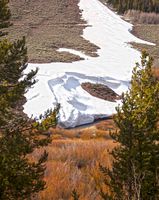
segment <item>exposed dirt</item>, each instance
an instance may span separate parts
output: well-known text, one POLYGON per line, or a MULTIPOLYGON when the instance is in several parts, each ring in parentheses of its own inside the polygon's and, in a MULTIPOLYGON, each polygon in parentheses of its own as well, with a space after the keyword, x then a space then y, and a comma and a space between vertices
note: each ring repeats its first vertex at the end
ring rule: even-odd
POLYGON ((93 56, 97 56, 96 52, 98 47, 86 40, 81 36, 83 34, 83 30, 86 26, 86 22, 81 19, 81 12, 78 5, 79 0, 29 0, 10 0, 10 6, 12 14, 12 21, 14 25, 9 28, 9 38, 14 39, 21 38, 22 36, 26 36, 28 50, 29 62, 39 62, 37 63, 45 62, 69 62, 78 60, 82 59, 80 57, 66 52, 57 52, 56 50, 59 48, 70 48, 81 51, 88 55, 93 56))
POLYGON ((142 51, 143 49, 148 51, 148 52, 154 59, 154 67, 159 67, 159 25, 151 25, 137 24, 135 25, 134 26, 132 32, 134 35, 142 39, 156 44, 155 46, 148 45, 142 44, 133 43, 133 47, 134 47, 142 51))
POLYGON ((87 91, 87 92, 93 96, 94 96, 98 98, 113 102, 115 102, 115 100, 120 99, 120 96, 114 92, 114 91, 105 85, 99 84, 95 84, 87 82, 86 83, 82 83, 82 85, 81 85, 83 89, 87 91))

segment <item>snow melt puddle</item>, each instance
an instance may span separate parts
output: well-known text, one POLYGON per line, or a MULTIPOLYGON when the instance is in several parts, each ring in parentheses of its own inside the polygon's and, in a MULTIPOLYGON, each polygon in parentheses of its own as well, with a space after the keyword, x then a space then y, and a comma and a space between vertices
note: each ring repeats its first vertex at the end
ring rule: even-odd
POLYGON ((132 69, 136 61, 139 61, 140 57, 140 53, 129 45, 128 42, 134 42, 152 44, 141 40, 132 35, 129 31, 132 29, 132 25, 124 21, 118 16, 97 0, 80 0, 79 6, 82 11, 83 9, 83 17, 88 23, 88 27, 84 29, 83 37, 100 47, 98 51, 99 57, 96 58, 87 56, 80 52, 70 49, 59 49, 59 51, 66 51, 80 56, 86 60, 70 63, 61 63, 39 64, 28 64, 27 72, 38 67, 39 69, 37 76, 38 81, 26 94, 27 102, 24 106, 24 112, 31 116, 35 117, 43 113, 48 109, 54 107, 57 102, 61 104, 59 123, 65 127, 73 127, 84 124, 93 122, 96 118, 100 118, 108 116, 115 112, 115 108, 119 102, 111 102, 102 100, 92 96, 82 89, 81 83, 86 82, 98 83, 105 84, 119 94, 127 90, 131 76, 132 69))

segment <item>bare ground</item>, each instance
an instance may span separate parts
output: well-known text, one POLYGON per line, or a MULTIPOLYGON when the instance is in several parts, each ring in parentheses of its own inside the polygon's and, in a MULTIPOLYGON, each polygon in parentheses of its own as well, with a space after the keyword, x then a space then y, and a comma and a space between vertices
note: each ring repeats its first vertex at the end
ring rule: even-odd
POLYGON ((82 36, 83 30, 86 26, 86 22, 81 19, 81 12, 78 5, 79 0, 37 0, 10 0, 10 6, 12 14, 12 18, 13 26, 9 28, 9 38, 14 39, 21 38, 22 36, 26 36, 28 50, 29 62, 39 62, 37 63, 46 62, 69 62, 78 60, 82 59, 80 57, 66 52, 57 52, 56 50, 59 48, 70 48, 81 51, 88 55, 93 56, 97 56, 96 52, 98 47, 86 40, 82 36))
POLYGON ((134 47, 141 51, 144 50, 148 51, 148 52, 154 59, 154 67, 159 67, 159 25, 151 25, 145 24, 147 25, 141 24, 136 24, 133 28, 132 33, 136 36, 142 39, 156 44, 155 46, 148 45, 142 44, 133 43, 133 47, 134 47))
POLYGON ((83 89, 93 96, 94 96, 101 99, 108 101, 114 102, 118 99, 120 99, 119 95, 117 94, 111 89, 108 86, 100 84, 95 84, 87 82, 83 83, 81 84, 83 85, 81 85, 83 89))

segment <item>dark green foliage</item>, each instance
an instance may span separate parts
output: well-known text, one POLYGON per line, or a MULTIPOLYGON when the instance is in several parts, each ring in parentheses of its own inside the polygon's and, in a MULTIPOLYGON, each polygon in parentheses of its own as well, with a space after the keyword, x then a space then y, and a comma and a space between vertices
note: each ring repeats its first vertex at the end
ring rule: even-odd
POLYGON ((112 155, 114 159, 113 165, 111 170, 103 167, 100 168, 105 176, 105 183, 110 187, 110 194, 101 193, 103 199, 110 200, 159 200, 159 131, 157 127, 157 123, 159 119, 159 83, 153 75, 151 69, 152 63, 152 59, 144 52, 142 56, 141 65, 137 64, 133 71, 131 87, 127 93, 122 96, 122 106, 117 108, 117 114, 115 117, 115 121, 119 131, 112 136, 116 142, 121 144, 112 151, 112 155))
MULTIPOLYGON (((41 140, 41 133, 45 128, 45 132, 50 126, 55 126, 57 121, 56 117, 58 109, 52 112, 47 113, 43 118, 41 123, 38 123, 26 118, 22 111, 22 106, 25 101, 24 94, 35 82, 34 77, 38 71, 36 70, 26 74, 24 72, 27 66, 27 50, 25 46, 25 38, 12 43, 1 37, 0 40, 0 199, 5 200, 27 200, 31 199, 32 195, 37 193, 45 188, 45 183, 43 179, 45 168, 45 162, 47 158, 47 154, 45 151, 31 162, 28 155, 34 152, 34 150, 47 145, 50 141, 50 137, 44 137, 41 140)), ((7 6, 8 1, 0 1, 0 25, 2 29, 9 25, 10 12, 7 6)))
POLYGON ((145 12, 154 12, 159 13, 159 0, 110 0, 106 1, 110 4, 111 4, 116 8, 119 13, 123 13, 128 10, 139 10, 145 12))
POLYGON ((42 178, 44 174, 45 166, 45 162, 47 158, 47 154, 45 151, 38 160, 30 163, 28 157, 27 159, 27 154, 32 153, 34 149, 45 145, 49 142, 46 140, 41 141, 34 138, 38 135, 29 130, 24 131, 25 124, 28 128, 28 124, 19 120, 20 126, 14 127, 12 131, 5 129, 4 135, 0 141, 0 199, 7 200, 17 199, 19 200, 30 199, 31 195, 40 191, 45 188, 45 183, 42 178))
POLYGON ((72 191, 72 194, 73 200, 79 200, 79 196, 80 197, 75 189, 72 191))
POLYGON ((0 93, 1 97, 0 104, 0 120, 1 126, 4 122, 6 118, 8 121, 8 118, 13 119, 12 115, 9 114, 11 108, 14 109, 17 107, 21 107, 24 100, 23 94, 27 91, 27 89, 32 86, 35 82, 36 81, 32 78, 36 75, 37 70, 31 72, 25 75, 23 75, 25 68, 26 70, 27 64, 27 50, 25 46, 25 38, 21 39, 23 40, 18 40, 17 42, 11 43, 7 40, 5 39, 0 40, 0 93), (9 110, 6 108, 10 108, 9 110))
POLYGON ((40 122, 41 120, 41 123, 37 122, 34 123, 34 127, 38 127, 38 130, 46 131, 51 127, 55 127, 58 122, 58 115, 60 107, 60 104, 57 104, 55 108, 53 109, 55 110, 50 109, 52 110, 47 110, 44 115, 40 115, 39 120, 40 122))
POLYGON ((9 27, 11 24, 9 20, 11 15, 10 11, 8 7, 9 0, 0 0, 0 36, 2 36, 8 33, 6 32, 2 32, 1 29, 9 27))

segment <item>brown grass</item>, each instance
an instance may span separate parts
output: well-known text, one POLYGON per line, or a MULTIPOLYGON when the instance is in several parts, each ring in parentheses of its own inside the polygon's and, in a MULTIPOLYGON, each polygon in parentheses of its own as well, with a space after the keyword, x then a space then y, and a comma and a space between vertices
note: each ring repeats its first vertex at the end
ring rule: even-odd
POLYGON ((57 52, 56 49, 63 47, 67 48, 71 48, 82 51, 88 55, 93 56, 97 56, 96 51, 98 48, 82 37, 83 31, 85 27, 86 22, 81 19, 81 12, 79 9, 78 4, 79 0, 37 0, 10 0, 10 6, 12 13, 12 21, 14 25, 9 29, 9 38, 14 39, 21 38, 22 36, 26 36, 27 42, 29 61, 32 62, 50 62, 55 61, 64 62, 69 62, 82 59, 80 57, 66 52, 57 52))
POLYGON ((155 46, 148 45, 142 44, 133 43, 133 47, 136 48, 141 51, 144 50, 146 50, 154 59, 154 67, 159 67, 159 25, 150 25, 138 24, 134 26, 133 29, 132 33, 136 36, 142 39, 156 44, 155 46))
POLYGON ((103 184, 103 177, 99 169, 99 163, 104 166, 111 167, 112 159, 110 153, 117 144, 112 140, 109 134, 111 130, 115 131, 116 127, 112 119, 107 120, 103 120, 99 122, 89 126, 85 127, 81 127, 74 129, 67 129, 69 130, 58 128, 49 130, 51 131, 52 143, 45 148, 38 149, 30 156, 30 160, 37 160, 41 154, 45 149, 49 154, 48 160, 46 164, 46 169, 44 178, 46 182, 46 190, 42 191, 41 193, 36 195, 33 199, 36 200, 73 200, 71 196, 74 189, 80 194, 80 200, 101 200, 99 193, 99 187, 105 191, 109 189, 103 184))
POLYGON ((152 71, 155 77, 159 80, 159 67, 154 67, 156 68, 152 68, 152 71))
POLYGON ((110 135, 110 131, 115 131, 116 129, 116 127, 114 123, 113 119, 109 118, 111 119, 102 120, 97 122, 93 124, 83 126, 71 129, 65 129, 58 127, 55 129, 50 129, 52 139, 56 140, 57 139, 77 139, 82 138, 80 139, 86 140, 102 138, 107 139, 111 139, 110 135))
POLYGON ((124 14, 124 18, 125 18, 131 21, 131 22, 137 24, 135 23, 140 24, 159 24, 159 14, 155 13, 149 13, 143 12, 136 10, 129 10, 124 14))
MULTIPOLYGON (((81 196, 80 195, 80 199, 85 200, 100 200, 99 192, 96 187, 95 180, 100 180, 99 177, 100 173, 99 171, 98 164, 101 163, 101 164, 109 167, 111 164, 112 160, 109 153, 114 147, 116 144, 111 140, 107 140, 101 139, 95 140, 67 139, 63 140, 59 139, 60 140, 53 140, 52 144, 51 144, 45 149, 49 152, 49 156, 48 160, 45 175, 45 179, 47 184, 47 188, 36 197, 36 199, 41 200, 54 200, 67 199, 65 200, 71 199, 71 194, 73 189, 75 188, 81 196)), ((37 159, 43 150, 41 149, 34 152, 32 159, 37 159)))
POLYGON ((120 99, 119 95, 115 93, 112 89, 105 85, 101 84, 96 84, 88 82, 84 82, 86 83, 82 83, 81 86, 83 89, 93 96, 95 96, 95 97, 103 99, 108 101, 115 102, 115 100, 120 99))

